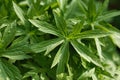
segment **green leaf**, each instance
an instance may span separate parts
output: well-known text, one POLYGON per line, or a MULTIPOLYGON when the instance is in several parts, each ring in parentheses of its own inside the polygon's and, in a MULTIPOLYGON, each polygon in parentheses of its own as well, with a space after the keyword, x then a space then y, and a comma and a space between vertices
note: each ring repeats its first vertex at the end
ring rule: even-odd
POLYGON ((73 74, 70 66, 68 65, 70 64, 67 64, 67 67, 69 75, 68 77, 67 75, 67 79, 69 80, 73 80, 73 74))
POLYGON ((117 45, 120 49, 120 33, 116 33, 112 35, 111 36, 111 37, 115 45, 117 45))
POLYGON ((103 12, 104 11, 107 9, 109 2, 109 0, 105 0, 103 4, 102 4, 98 10, 97 15, 101 15, 103 12))
POLYGON ((120 49, 120 40, 119 42, 120 38, 120 30, 111 25, 111 24, 104 22, 105 23, 101 23, 101 27, 107 30, 112 33, 110 36, 112 39, 115 45, 117 45, 120 49))
POLYGON ((101 60, 104 59, 103 55, 102 54, 102 50, 99 39, 97 38, 95 38, 95 41, 98 54, 101 60))
POLYGON ((59 45, 64 42, 63 41, 62 39, 61 41, 59 41, 47 47, 47 49, 45 53, 46 56, 48 54, 59 45))
POLYGON ((24 16, 25 13, 23 11, 14 1, 13 3, 13 7, 15 11, 16 14, 22 22, 24 25, 26 22, 26 20, 24 16))
POLYGON ((67 4, 68 0, 57 0, 59 6, 62 11, 64 12, 67 4))
POLYGON ((52 63, 51 68, 52 68, 57 65, 60 60, 61 56, 61 52, 62 48, 61 46, 60 48, 56 54, 52 63))
POLYGON ((65 37, 67 34, 67 28, 66 23, 63 17, 60 13, 60 11, 56 10, 53 11, 56 24, 57 27, 61 32, 65 37))
POLYGON ((66 64, 69 56, 68 53, 69 55, 68 50, 68 42, 67 42, 63 44, 58 51, 57 54, 56 54, 51 67, 52 68, 57 64, 58 64, 57 73, 58 74, 59 74, 64 71, 65 64, 66 64), (62 62, 61 63, 61 61, 62 61, 62 62))
POLYGON ((55 27, 48 23, 43 21, 34 20, 30 20, 29 18, 29 20, 32 24, 38 28, 38 30, 43 31, 41 32, 52 34, 58 36, 60 36, 61 35, 57 29, 55 27))
POLYGON ((34 74, 32 77, 32 80, 40 80, 39 75, 38 74, 34 74))
POLYGON ((57 68, 57 73, 56 71, 57 76, 58 76, 63 73, 64 73, 65 69, 65 65, 66 67, 69 59, 69 43, 66 41, 61 47, 60 55, 61 53, 59 60, 57 68))
POLYGON ((86 61, 91 62, 96 65, 103 68, 100 61, 97 57, 98 56, 96 56, 89 51, 87 47, 78 42, 79 41, 72 40, 71 43, 74 48, 76 51, 80 56, 81 57, 85 59, 86 61))
POLYGON ((46 74, 45 73, 41 73, 40 78, 41 76, 41 80, 49 80, 46 74))
POLYGON ((111 32, 112 34, 115 33, 120 33, 120 30, 118 29, 114 26, 113 26, 110 24, 106 22, 102 22, 101 24, 100 22, 100 27, 98 28, 101 28, 102 30, 102 28, 107 31, 111 32))
POLYGON ((93 22, 95 17, 96 17, 96 8, 95 1, 93 0, 89 0, 88 7, 88 14, 87 12, 88 18, 91 19, 89 20, 93 22))
POLYGON ((76 35, 74 34, 79 34, 81 31, 83 27, 84 21, 82 21, 78 23, 73 27, 73 28, 72 34, 76 35))
POLYGON ((4 60, 0 60, 0 80, 22 80, 22 75, 21 75, 19 70, 18 69, 18 68, 4 60))
POLYGON ((78 2, 79 7, 86 15, 87 11, 87 6, 82 0, 78 0, 75 2, 78 2))
POLYGON ((120 15, 120 11, 111 11, 113 12, 108 12, 105 14, 104 14, 96 19, 98 20, 96 21, 102 21, 112 18, 116 16, 119 16, 120 15))
MULTIPOLYGON (((63 54, 68 54, 63 52, 65 52, 64 48, 66 47, 66 51, 68 48, 68 43, 67 42, 63 44, 58 51, 57 54, 56 54, 51 67, 52 68, 57 64, 59 63, 61 59, 63 54)), ((68 57, 67 55, 66 57, 68 57)))
POLYGON ((63 41, 63 39, 59 38, 55 39, 53 39, 44 41, 39 43, 33 44, 31 46, 31 50, 36 53, 37 53, 47 50, 49 46, 53 45, 59 42, 63 41))
POLYGON ((16 32, 16 21, 15 21, 11 23, 6 27, 6 28, 3 35, 2 39, 2 43, 4 49, 5 48, 11 43, 12 40, 13 42, 16 32))
POLYGON ((86 80, 86 78, 91 77, 92 77, 93 74, 94 76, 95 68, 93 68, 85 72, 81 75, 80 76, 77 80, 86 80))
POLYGON ((104 31, 100 30, 88 30, 90 31, 86 31, 82 32, 79 34, 74 35, 74 38, 79 38, 83 39, 84 38, 98 38, 108 36, 112 34, 109 32, 104 31))
POLYGON ((28 36, 22 37, 23 36, 16 38, 8 48, 8 49, 12 50, 10 49, 15 49, 25 51, 27 51, 29 47, 28 44, 28 39, 29 37, 28 36))
POLYGON ((3 52, 5 53, 1 55, 3 56, 1 57, 4 57, 15 60, 22 60, 31 58, 31 56, 27 55, 22 51, 18 51, 16 50, 14 51, 10 50, 12 51, 8 50, 3 52))

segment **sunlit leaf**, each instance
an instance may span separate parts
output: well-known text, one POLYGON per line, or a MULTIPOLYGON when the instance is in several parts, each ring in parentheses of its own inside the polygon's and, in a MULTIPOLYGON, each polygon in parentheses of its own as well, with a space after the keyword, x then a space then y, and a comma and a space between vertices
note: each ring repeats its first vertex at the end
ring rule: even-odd
POLYGON ((59 29, 61 33, 65 36, 67 35, 67 28, 66 23, 64 19, 60 13, 59 11, 55 10, 53 11, 56 23, 57 28, 59 29))
POLYGON ((16 29, 16 21, 13 21, 15 22, 10 23, 5 30, 2 38, 2 44, 4 48, 8 46, 15 37, 16 29))
POLYGON ((43 32, 55 35, 59 36, 61 34, 59 32, 55 27, 48 23, 43 21, 33 20, 29 20, 32 24, 38 28, 38 30, 42 31, 43 32))
POLYGON ((98 38, 107 36, 111 34, 112 33, 100 30, 90 30, 88 31, 82 32, 79 34, 74 35, 74 38, 98 38))
POLYGON ((62 46, 61 48, 59 62, 58 63, 57 70, 56 74, 58 75, 62 73, 64 73, 65 69, 65 68, 67 65, 69 58, 69 43, 67 42, 65 42, 62 46))
POLYGON ((67 3, 68 0, 57 0, 58 3, 61 10, 64 11, 65 11, 65 10, 67 3))
POLYGON ((102 66, 99 59, 93 54, 88 50, 88 48, 77 41, 74 40, 72 41, 71 42, 72 45, 76 51, 80 56, 81 57, 85 59, 86 61, 91 62, 100 67, 102 67, 102 66))
POLYGON ((77 80, 81 80, 85 79, 89 77, 93 77, 91 76, 94 75, 95 69, 94 67, 93 69, 91 69, 83 73, 77 80))
POLYGON ((64 39, 59 38, 58 39, 48 40, 38 43, 31 45, 31 50, 36 53, 37 53, 47 50, 48 47, 57 43, 58 42, 62 41, 64 39))
POLYGON ((51 45, 47 47, 47 49, 45 53, 45 55, 49 54, 50 52, 63 42, 63 40, 57 42, 53 44, 51 44, 51 45))
POLYGON ((24 16, 25 13, 23 11, 14 1, 13 3, 13 7, 16 13, 16 14, 22 22, 24 25, 26 21, 26 20, 24 16))
POLYGON ((15 60, 22 60, 31 58, 31 56, 27 55, 23 52, 21 51, 16 51, 18 50, 14 51, 5 51, 3 55, 2 53, 2 57, 4 57, 15 60))

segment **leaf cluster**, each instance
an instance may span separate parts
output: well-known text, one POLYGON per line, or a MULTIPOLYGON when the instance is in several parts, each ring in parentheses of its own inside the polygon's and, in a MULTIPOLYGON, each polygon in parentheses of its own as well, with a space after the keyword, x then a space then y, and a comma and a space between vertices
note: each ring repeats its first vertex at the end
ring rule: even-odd
POLYGON ((120 31, 109 23, 112 17, 120 15, 120 11, 107 11, 109 0, 106 0, 102 3, 95 0, 23 0, 19 1, 15 0, 14 1, 8 0, 0 0, 0 12, 1 10, 0 17, 0 80, 119 80, 120 78, 120 56, 118 50, 117 52, 117 47, 120 48, 120 31))

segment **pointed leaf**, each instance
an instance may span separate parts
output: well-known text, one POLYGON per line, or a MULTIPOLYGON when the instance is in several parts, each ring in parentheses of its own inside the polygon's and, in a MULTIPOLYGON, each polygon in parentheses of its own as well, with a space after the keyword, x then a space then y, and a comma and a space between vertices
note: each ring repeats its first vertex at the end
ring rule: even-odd
POLYGON ((22 60, 31 58, 32 57, 28 55, 27 56, 24 52, 20 51, 15 50, 17 51, 12 51, 8 50, 10 51, 5 51, 3 55, 2 53, 2 57, 4 57, 14 60, 22 60))
POLYGON ((61 41, 59 41, 47 47, 47 49, 45 53, 46 56, 48 54, 59 45, 64 42, 63 41, 62 39, 61 41))
POLYGON ((52 68, 57 65, 60 60, 61 56, 61 52, 62 48, 61 46, 60 48, 56 54, 52 63, 51 68, 52 68))
POLYGON ((62 75, 60 74, 64 73, 65 69, 65 65, 66 67, 69 59, 69 44, 70 43, 66 42, 62 45, 61 53, 60 51, 61 54, 60 59, 58 63, 57 72, 56 71, 57 76, 62 75))
POLYGON ((37 53, 47 50, 48 47, 52 45, 58 43, 56 42, 60 42, 64 40, 60 38, 56 38, 58 39, 47 40, 36 44, 32 44, 31 46, 31 50, 36 53, 37 53))
POLYGON ((104 59, 103 55, 102 54, 102 50, 99 39, 97 38, 95 38, 95 41, 98 54, 101 60, 104 59))
POLYGON ((95 1, 93 0, 89 0, 88 7, 88 18, 91 19, 89 20, 93 22, 95 17, 96 17, 96 8, 95 1))
POLYGON ((120 11, 112 11, 114 12, 109 12, 105 14, 101 15, 103 16, 98 17, 97 21, 101 21, 106 20, 112 18, 116 16, 119 16, 120 15, 120 11))
POLYGON ((14 21, 14 22, 9 24, 6 28, 3 35, 2 40, 2 42, 3 48, 7 47, 11 42, 14 38, 15 37, 16 29, 16 21, 14 21))
POLYGON ((33 20, 29 20, 32 24, 38 28, 38 30, 39 30, 45 33, 54 34, 52 35, 60 36, 60 33, 59 32, 55 27, 48 23, 43 21, 33 20))
POLYGON ((26 21, 26 20, 24 16, 24 13, 22 9, 14 2, 13 3, 13 7, 15 11, 16 14, 22 22, 24 25, 26 21))
POLYGON ((19 70, 18 69, 18 68, 11 64, 6 61, 2 60, 0 60, 0 80, 22 80, 22 75, 21 75, 19 70))
POLYGON ((79 0, 77 1, 80 9, 86 14, 87 12, 87 5, 81 0, 79 0))
POLYGON ((79 34, 81 31, 82 30, 84 21, 80 21, 82 22, 77 23, 73 28, 72 34, 79 34))
POLYGON ((107 9, 109 2, 109 0, 105 0, 103 4, 102 4, 98 10, 97 15, 101 15, 103 12, 104 11, 107 9))
POLYGON ((83 73, 77 80, 81 80, 85 79, 89 77, 92 77, 93 74, 94 76, 95 68, 93 68, 83 73))
POLYGON ((120 38, 120 30, 111 25, 111 24, 104 22, 105 23, 100 23, 102 24, 101 27, 107 30, 112 33, 110 37, 111 37, 115 45, 116 44, 120 49, 120 40, 119 42, 120 38))
POLYGON ((111 36, 111 37, 115 45, 117 45, 120 49, 120 33, 116 33, 112 35, 111 36))
POLYGON ((103 68, 101 64, 99 59, 96 57, 98 56, 96 56, 89 51, 87 47, 78 42, 79 41, 72 40, 71 43, 74 48, 76 51, 80 56, 81 57, 85 59, 86 61, 91 62, 96 65, 103 68))
POLYGON ((100 30, 88 30, 90 31, 86 31, 82 32, 79 34, 74 35, 74 38, 82 38, 80 39, 85 38, 98 38, 108 36, 112 34, 109 32, 104 31, 100 30))
POLYGON ((65 11, 65 10, 67 3, 68 0, 57 0, 58 3, 61 10, 64 11, 65 11))
POLYGON ((61 15, 59 11, 56 10, 55 12, 55 10, 53 11, 54 15, 57 28, 61 31, 61 32, 65 37, 67 34, 67 28, 66 23, 64 19, 61 15))

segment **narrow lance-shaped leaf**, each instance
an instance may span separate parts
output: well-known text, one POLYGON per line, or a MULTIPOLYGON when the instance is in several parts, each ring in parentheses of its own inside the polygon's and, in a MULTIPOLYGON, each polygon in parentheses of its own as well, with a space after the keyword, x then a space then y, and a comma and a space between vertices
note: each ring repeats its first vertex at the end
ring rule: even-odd
POLYGON ((18 68, 4 60, 0 60, 0 80, 21 80, 22 79, 22 75, 21 75, 19 70, 18 69, 18 68))
POLYGON ((80 56, 81 57, 85 59, 86 61, 91 62, 96 65, 103 68, 101 64, 99 59, 96 57, 98 56, 96 56, 89 51, 87 47, 78 42, 79 41, 72 40, 71 43, 74 48, 76 51, 80 56))
POLYGON ((103 4, 104 5, 101 5, 97 12, 97 15, 101 15, 103 12, 104 11, 107 9, 109 2, 109 0, 105 0, 103 4))
POLYGON ((61 56, 61 51, 63 46, 62 45, 56 54, 52 63, 51 68, 52 68, 57 65, 60 60, 61 56))
POLYGON ((67 67, 69 75, 68 80, 73 80, 73 74, 71 69, 68 63, 67 66, 67 67))
POLYGON ((84 38, 97 38, 104 37, 112 34, 110 32, 106 32, 101 30, 88 30, 90 31, 86 31, 82 32, 79 34, 74 35, 74 38, 79 38, 83 39, 84 38))
POLYGON ((86 15, 87 12, 87 7, 85 3, 81 0, 79 0, 77 1, 80 8, 86 15))
POLYGON ((16 14, 22 22, 24 25, 26 23, 26 19, 25 19, 23 10, 14 2, 13 3, 13 7, 16 13, 16 14))
POLYGON ((95 38, 95 41, 97 49, 98 54, 101 60, 104 59, 103 55, 102 54, 102 50, 99 39, 97 38, 95 38))
POLYGON ((57 42, 53 44, 51 44, 51 45, 47 47, 47 49, 45 53, 45 55, 49 54, 52 50, 62 43, 63 43, 64 40, 62 40, 57 42))
MULTIPOLYGON (((97 50, 98 54, 98 56, 99 56, 102 61, 104 58, 102 54, 102 50, 99 39, 98 38, 94 38, 97 50)), ((91 25, 93 31, 94 29, 95 31, 94 25, 91 25)))
POLYGON ((102 22, 102 23, 100 23, 100 25, 96 27, 103 28, 104 30, 106 30, 112 33, 113 35, 114 33, 120 33, 120 30, 110 24, 106 22, 102 22), (100 26, 100 27, 99 26, 100 26))
POLYGON ((64 12, 66 7, 67 3, 68 0, 57 0, 58 3, 61 10, 64 12))
POLYGON ((88 16, 91 22, 92 21, 93 23, 95 16, 96 18, 96 8, 95 1, 93 0, 89 0, 88 7, 88 16))
POLYGON ((111 11, 113 12, 109 12, 105 14, 104 14, 97 18, 97 21, 101 21, 109 19, 113 17, 118 16, 120 15, 120 11, 111 11))
POLYGON ((48 40, 35 44, 32 44, 31 46, 31 50, 36 53, 37 53, 47 50, 47 49, 49 46, 57 43, 63 41, 63 39, 59 38, 56 39, 48 40))
POLYGON ((65 44, 61 44, 63 45, 61 46, 56 54, 51 67, 52 68, 57 64, 58 64, 61 58, 63 47, 64 49, 65 44))
POLYGON ((4 48, 8 46, 14 38, 15 37, 16 29, 16 21, 15 21, 11 23, 6 27, 6 28, 3 35, 2 40, 3 44, 2 42, 3 48, 4 48))
POLYGON ((110 36, 112 39, 115 45, 117 45, 120 49, 120 40, 119 42, 120 38, 120 30, 111 25, 111 24, 104 22, 105 23, 101 23, 101 27, 106 29, 112 33, 110 36))
POLYGON ((34 20, 30 20, 29 18, 29 20, 32 24, 38 28, 38 30, 43 31, 41 32, 52 34, 58 36, 60 36, 61 35, 57 29, 55 27, 48 23, 43 21, 34 20))
POLYGON ((82 30, 84 21, 82 21, 78 23, 74 26, 72 33, 72 34, 76 35, 74 34, 79 34, 81 31, 82 30))
POLYGON ((60 59, 58 63, 57 72, 56 73, 58 77, 61 73, 64 73, 65 69, 65 68, 67 65, 69 58, 69 43, 66 41, 62 46, 61 53, 60 51, 61 54, 60 59))
POLYGON ((11 51, 13 50, 9 51, 11 50, 7 50, 3 52, 5 53, 1 55, 3 56, 1 57, 5 57, 13 60, 22 60, 31 58, 32 57, 26 54, 21 50, 21 51, 16 50, 15 52, 15 50, 11 51))
POLYGON ((63 17, 61 16, 60 11, 56 11, 58 10, 54 11, 56 10, 53 11, 54 15, 57 28, 61 31, 61 32, 65 37, 67 34, 67 28, 66 23, 63 17))
POLYGON ((115 45, 117 45, 120 49, 120 33, 116 33, 112 35, 111 36, 111 37, 115 45))
POLYGON ((95 68, 93 68, 83 73, 77 80, 81 80, 85 79, 86 80, 86 78, 91 77, 92 77, 93 74, 94 76, 95 68))

